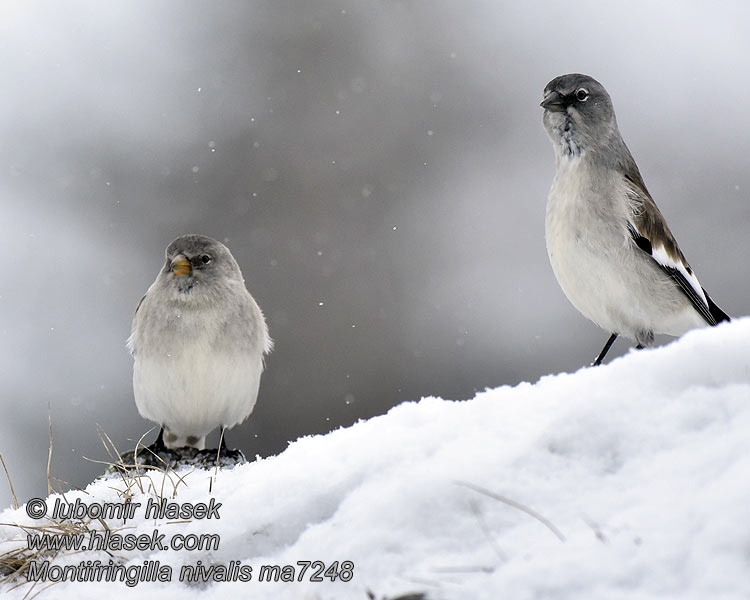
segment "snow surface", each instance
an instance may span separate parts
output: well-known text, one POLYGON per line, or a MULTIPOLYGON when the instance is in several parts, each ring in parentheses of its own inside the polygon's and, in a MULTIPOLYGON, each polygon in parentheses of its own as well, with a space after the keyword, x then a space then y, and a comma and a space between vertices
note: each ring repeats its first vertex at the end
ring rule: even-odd
MULTIPOLYGON (((395 407, 385 415, 324 435, 299 439, 281 454, 218 473, 203 471, 186 472, 174 500, 181 503, 219 501, 221 519, 169 524, 164 520, 144 520, 141 510, 123 533, 219 533, 220 548, 210 553, 166 551, 112 552, 137 564, 153 559, 174 566, 172 583, 139 583, 135 589, 161 599, 227 598, 292 599, 390 599, 409 592, 423 592, 429 599, 745 599, 750 597, 750 318, 712 328, 691 332, 669 346, 631 353, 605 366, 542 378, 539 382, 485 391, 467 402, 427 398, 395 407), (354 561, 352 581, 276 583, 256 581, 260 566, 295 564, 299 560, 354 561), (234 560, 253 567, 252 581, 188 586, 177 581, 180 565, 227 564, 234 560), (476 490, 478 486, 510 502, 476 490)), ((121 582, 56 583, 39 596, 46 599, 119 597, 134 593, 121 582)), ((121 480, 93 482, 84 492, 67 492, 66 501, 118 502, 121 480)), ((15 526, 0 527, 0 553, 25 544, 25 535, 15 526)), ((1 523, 35 524, 22 509, 0 512, 1 523)), ((110 558, 100 551, 58 557, 57 564, 110 558)), ((6 587, 7 598, 22 598, 31 586, 6 587)), ((137 493, 132 500, 145 503, 150 495, 137 493)))

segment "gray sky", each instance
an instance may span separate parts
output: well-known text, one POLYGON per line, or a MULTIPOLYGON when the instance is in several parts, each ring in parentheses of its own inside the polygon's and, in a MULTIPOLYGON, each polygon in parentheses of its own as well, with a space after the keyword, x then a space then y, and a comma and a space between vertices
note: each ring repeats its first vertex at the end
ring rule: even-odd
MULTIPOLYGON (((579 368, 594 358, 607 336, 571 307, 554 281, 544 245, 544 207, 554 168, 552 151, 541 124, 541 91, 550 79, 565 72, 580 71, 600 79, 612 95, 621 129, 656 200, 702 283, 720 306, 734 316, 747 313, 750 204, 750 117, 747 110, 750 8, 745 3, 651 2, 350 1, 36 2, 5 0, 0 21, 0 120, 0 247, 5 261, 0 287, 0 407, 0 445, 21 501, 45 492, 48 406, 55 435, 53 475, 82 487, 102 468, 81 458, 106 459, 96 431, 99 425, 123 451, 152 426, 137 414, 131 390, 132 361, 124 346, 136 304, 158 272, 166 244, 181 233, 201 233, 225 240, 242 267, 248 287, 266 313, 276 349, 269 358, 256 411, 247 423, 228 432, 229 445, 263 456, 282 451, 288 441, 382 413, 395 404, 428 395, 464 400, 479 390, 579 368)), ((11 495, 2 483, 0 499, 5 506, 11 495)), ((622 340, 611 356, 628 351, 622 340)))

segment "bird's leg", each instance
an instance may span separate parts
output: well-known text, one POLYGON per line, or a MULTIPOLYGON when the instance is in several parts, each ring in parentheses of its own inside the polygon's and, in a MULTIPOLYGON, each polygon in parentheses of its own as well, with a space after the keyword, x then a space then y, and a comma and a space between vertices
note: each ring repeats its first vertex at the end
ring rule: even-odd
POLYGON ((164 432, 164 427, 162 426, 160 430, 156 440, 149 448, 156 453, 157 453, 166 449, 163 438, 164 432))
POLYGON ((225 427, 222 427, 220 434, 220 439, 218 448, 214 449, 205 449, 197 452, 196 457, 205 468, 231 466, 247 462, 244 456, 240 449, 228 450, 225 440, 225 427))
POLYGON ((179 459, 179 454, 165 446, 164 441, 164 428, 162 425, 156 440, 150 445, 145 448, 145 452, 138 453, 138 462, 142 464, 159 467, 163 467, 179 459))
POLYGON ((592 366, 596 366, 600 365, 612 345, 618 336, 618 333, 612 333, 605 344, 603 348, 595 360, 592 364, 592 366))
POLYGON ((639 350, 643 349, 646 347, 641 344, 637 344, 636 349, 639 350))
POLYGON ((220 443, 218 453, 219 461, 222 457, 239 464, 246 462, 245 457, 241 450, 237 449, 229 450, 226 445, 225 434, 226 427, 222 427, 220 437, 220 443))

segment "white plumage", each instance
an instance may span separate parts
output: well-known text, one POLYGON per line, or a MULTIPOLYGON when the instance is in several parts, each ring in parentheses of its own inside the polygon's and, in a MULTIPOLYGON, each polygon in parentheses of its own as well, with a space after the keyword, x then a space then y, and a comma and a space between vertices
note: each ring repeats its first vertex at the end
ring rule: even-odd
POLYGON ((626 225, 632 220, 628 204, 616 201, 626 193, 625 181, 617 172, 609 172, 603 177, 587 163, 585 156, 561 157, 548 199, 546 218, 546 235, 548 254, 556 277, 566 296, 582 314, 607 331, 628 337, 643 345, 650 344, 652 332, 678 336, 690 329, 706 325, 689 300, 651 257, 635 248, 626 225))
POLYGON ((133 382, 136 405, 141 415, 164 427, 164 443, 169 448, 188 446, 204 449, 206 435, 218 426, 230 428, 246 419, 255 407, 263 365, 263 356, 272 346, 262 312, 245 287, 238 265, 227 248, 211 238, 193 235, 180 237, 167 248, 166 264, 140 303, 135 315, 128 345, 134 356, 133 382))
POLYGON ((635 340, 639 346, 647 346, 653 342, 655 332, 678 336, 692 328, 715 324, 729 318, 708 296, 687 262, 663 217, 647 190, 633 157, 620 135, 610 98, 601 84, 587 75, 569 74, 554 79, 545 87, 544 124, 555 151, 556 173, 549 193, 546 214, 546 238, 549 257, 555 276, 568 299, 585 316, 610 333, 610 338, 594 364, 599 364, 616 337, 623 335, 635 340))

